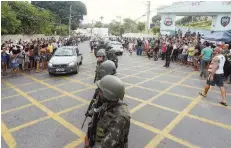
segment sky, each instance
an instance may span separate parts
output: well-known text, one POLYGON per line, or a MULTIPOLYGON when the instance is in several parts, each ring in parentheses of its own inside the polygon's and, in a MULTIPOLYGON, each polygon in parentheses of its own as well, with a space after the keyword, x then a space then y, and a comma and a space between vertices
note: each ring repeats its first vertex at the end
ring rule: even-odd
MULTIPOLYGON (((95 21, 101 20, 100 19, 101 15, 105 18, 101 21, 104 23, 109 23, 114 19, 116 19, 116 16, 121 16, 123 20, 123 18, 130 18, 134 20, 138 19, 139 18, 147 12, 147 8, 146 3, 147 5, 147 0, 80 0, 86 5, 87 9, 87 16, 84 16, 84 19, 82 23, 91 23, 93 19, 95 21)), ((151 0, 151 16, 150 18, 155 15, 156 15, 156 10, 159 6, 168 5, 172 4, 172 2, 176 2, 178 0, 151 0)), ((145 16, 138 20, 141 21, 146 21, 147 17, 145 16)))

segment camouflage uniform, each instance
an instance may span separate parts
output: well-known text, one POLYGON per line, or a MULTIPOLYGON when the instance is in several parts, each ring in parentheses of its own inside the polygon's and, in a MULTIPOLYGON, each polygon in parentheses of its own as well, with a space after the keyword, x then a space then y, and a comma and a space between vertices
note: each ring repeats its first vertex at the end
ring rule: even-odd
MULTIPOLYGON (((88 133, 87 131, 88 135, 87 137, 93 137, 93 143, 90 147, 97 148, 127 148, 128 146, 128 137, 130 125, 130 113, 129 113, 127 105, 123 103, 121 103, 121 100, 123 100, 125 91, 124 85, 122 81, 118 78, 115 76, 111 75, 107 75, 100 80, 96 82, 96 83, 98 87, 98 91, 99 95, 98 102, 101 102, 101 107, 106 105, 106 108, 102 109, 102 111, 93 114, 91 122, 89 124, 88 133), (96 118, 94 120, 94 117, 98 117, 96 118)), ((100 107, 96 105, 96 109, 99 109, 100 107)), ((92 141, 91 138, 87 140, 92 141)), ((85 147, 87 147, 86 144, 85 147)))
POLYGON ((119 103, 116 107, 109 110, 105 112, 103 116, 99 121, 97 125, 96 137, 96 141, 94 146, 92 147, 95 148, 127 148, 128 146, 128 137, 130 125, 130 115, 128 110, 127 105, 123 104, 124 103, 119 103))

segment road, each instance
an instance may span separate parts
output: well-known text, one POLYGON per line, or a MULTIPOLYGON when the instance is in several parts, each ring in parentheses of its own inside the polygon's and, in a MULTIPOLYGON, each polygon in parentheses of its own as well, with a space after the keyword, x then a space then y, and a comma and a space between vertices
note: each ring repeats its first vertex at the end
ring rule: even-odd
MULTIPOLYGON (((210 91, 207 97, 202 99, 197 93, 203 90, 205 82, 198 78, 198 73, 189 68, 174 64, 168 69, 164 68, 161 60, 157 61, 149 60, 145 57, 137 57, 135 54, 131 56, 125 53, 124 55, 119 57, 119 64, 117 76, 125 83, 126 89, 126 94, 124 100, 127 103, 131 113, 131 124, 129 138, 129 148, 155 147, 162 148, 181 148, 189 147, 194 148, 198 147, 209 148, 230 148, 231 142, 231 106, 225 107, 219 105, 220 97, 219 89, 215 87, 210 91)), ((2 118, 2 148, 12 147, 25 148, 62 148, 83 147, 83 140, 86 130, 87 123, 82 131, 81 126, 87 106, 92 97, 96 87, 93 81, 96 62, 94 56, 89 53, 89 42, 84 42, 79 47, 84 56, 83 64, 80 68, 80 73, 76 75, 58 76, 49 76, 47 72, 43 72, 38 74, 33 72, 21 74, 15 77, 8 76, 2 79, 1 85, 2 103, 2 108, 1 112, 2 118)), ((231 105, 231 86, 226 84, 227 96, 227 103, 231 105)))

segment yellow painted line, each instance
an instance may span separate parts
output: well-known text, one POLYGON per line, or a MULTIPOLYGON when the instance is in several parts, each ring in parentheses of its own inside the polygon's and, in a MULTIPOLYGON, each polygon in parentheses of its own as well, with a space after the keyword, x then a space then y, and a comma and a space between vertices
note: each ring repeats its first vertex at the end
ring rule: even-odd
MULTIPOLYGON (((180 81, 172 85, 171 85, 163 91, 159 93, 150 99, 146 101, 149 102, 151 103, 151 102, 159 97, 164 94, 172 88, 178 85, 190 76, 192 74, 190 74, 184 78, 180 81)), ((145 103, 140 104, 132 109, 131 112, 132 113, 133 113, 145 106, 147 103, 143 102, 145 103)))
MULTIPOLYGON (((68 108, 64 110, 57 113, 55 114, 59 115, 69 112, 73 110, 81 108, 85 106, 86 104, 79 104, 81 105, 77 105, 73 107, 68 108)), ((90 102, 89 101, 89 103, 90 103, 90 102)), ((87 105, 88 105, 89 104, 87 104, 87 105)))
MULTIPOLYGON (((207 103, 213 106, 216 106, 221 107, 227 109, 231 109, 231 106, 224 106, 217 103, 210 102, 205 100, 206 99, 202 99, 201 102, 207 103)), ((169 92, 165 92, 165 94, 167 94, 181 98, 191 100, 195 99, 196 98, 181 95, 169 92)), ((152 91, 155 91, 160 93, 164 91, 162 91, 153 89, 144 87, 142 86, 136 86, 136 87, 152 91)), ((130 85, 132 84, 126 83, 124 83, 130 85)))
POLYGON ((45 82, 39 80, 32 76, 31 76, 24 74, 25 76, 41 84, 46 85, 46 86, 59 92, 66 95, 76 99, 85 103, 87 103, 89 102, 76 96, 70 93, 60 89, 56 87, 45 82))
MULTIPOLYGON (((133 119, 131 119, 131 123, 132 123, 147 130, 157 134, 160 134, 161 132, 162 131, 151 126, 146 124, 139 121, 137 121, 133 119)), ((174 141, 178 143, 186 146, 190 148, 198 148, 198 146, 196 146, 188 142, 178 138, 172 135, 168 134, 167 133, 166 137, 169 138, 169 139, 174 141)))
POLYGON ((13 95, 5 97, 0 98, 2 99, 2 100, 14 97, 19 96, 21 95, 19 94, 15 95, 13 95))
POLYGON ((178 115, 169 125, 168 123, 168 126, 164 128, 160 134, 159 134, 146 145, 145 148, 152 148, 158 146, 159 143, 165 138, 167 134, 169 134, 176 125, 190 112, 193 107, 194 107, 199 103, 201 98, 203 97, 199 96, 191 102, 183 111, 179 114, 178 115))
POLYGON ((131 123, 132 123, 143 128, 147 130, 158 134, 158 133, 162 133, 161 132, 160 130, 153 127, 149 125, 143 123, 139 121, 133 120, 135 119, 130 119, 131 123))
POLYGON ((58 116, 65 113, 72 111, 72 110, 80 108, 84 106, 86 104, 80 104, 82 105, 77 105, 73 107, 65 109, 65 110, 55 113, 54 114, 53 116, 48 116, 42 117, 38 119, 31 121, 15 127, 8 130, 11 132, 14 132, 27 127, 38 123, 45 120, 49 119, 55 116, 55 115, 59 115, 58 116))
POLYGON ((17 146, 15 139, 14 138, 8 129, 6 125, 2 122, 1 123, 2 136, 5 141, 9 147, 10 148, 16 148, 16 144, 17 146))
MULTIPOLYGON (((35 83, 33 82, 29 82, 29 83, 20 84, 16 85, 18 87, 21 86, 19 87, 29 85, 35 83)), ((5 87, 7 88, 2 88, 2 90, 10 89, 12 87, 5 87)))
MULTIPOLYGON (((161 73, 149 79, 143 81, 139 83, 132 85, 131 86, 126 88, 127 89, 134 87, 149 81, 152 80, 153 80, 161 76, 165 75, 169 73, 171 73, 175 70, 176 70, 175 68, 174 70, 170 70, 163 73, 161 73)), ((185 79, 185 78, 184 77, 184 79, 185 79)), ((181 81, 180 80, 180 82, 181 82, 181 81)))
POLYGON ((84 142, 84 136, 81 137, 77 140, 70 143, 63 148, 75 148, 80 145, 80 144, 84 142))
POLYGON ((5 81, 5 83, 9 86, 10 86, 16 91, 23 96, 29 100, 27 101, 29 101, 36 106, 48 114, 48 116, 52 116, 52 118, 58 122, 71 131, 77 135, 80 136, 84 135, 84 133, 80 130, 76 128, 76 127, 65 120, 57 115, 46 107, 44 106, 36 100, 27 94, 23 92, 8 82, 5 81))
MULTIPOLYGON (((211 124, 217 126, 227 129, 231 130, 231 126, 229 125, 228 125, 218 122, 210 120, 204 118, 189 114, 186 115, 186 116, 199 120, 203 122, 211 124)), ((126 95, 124 96, 126 97, 133 100, 145 103, 155 107, 159 108, 175 113, 179 114, 181 112, 174 109, 160 105, 153 103, 148 102, 137 98, 126 95)), ((131 108, 130 113, 134 113, 134 110, 132 109, 131 108)))
POLYGON ((15 111, 26 108, 34 105, 32 104, 28 104, 15 108, 11 109, 1 112, 2 115, 7 114, 11 112, 15 111))
POLYGON ((229 125, 227 125, 223 123, 218 122, 204 118, 189 114, 187 116, 191 118, 196 119, 209 124, 215 125, 219 127, 221 127, 225 129, 231 130, 231 126, 229 125))
MULTIPOLYGON (((32 104, 28 104, 15 108, 11 109, 1 112, 2 115, 5 114, 18 110, 32 106, 34 105, 32 104)), ((59 95, 61 96, 52 97, 45 100, 39 101, 39 103, 42 103, 50 101, 56 99, 60 98, 66 95, 59 95)))
POLYGON ((11 133, 19 130, 24 128, 38 123, 42 121, 46 120, 50 118, 49 116, 45 116, 47 117, 43 117, 36 120, 31 121, 21 125, 15 127, 8 130, 11 132, 11 133))
POLYGON ((188 142, 174 136, 169 134, 167 134, 166 137, 171 140, 186 146, 186 147, 191 148, 199 148, 201 147, 192 144, 188 142))
POLYGON ((73 82, 75 82, 89 87, 94 87, 94 85, 93 85, 79 81, 80 80, 76 80, 66 77, 64 77, 64 78, 73 82))

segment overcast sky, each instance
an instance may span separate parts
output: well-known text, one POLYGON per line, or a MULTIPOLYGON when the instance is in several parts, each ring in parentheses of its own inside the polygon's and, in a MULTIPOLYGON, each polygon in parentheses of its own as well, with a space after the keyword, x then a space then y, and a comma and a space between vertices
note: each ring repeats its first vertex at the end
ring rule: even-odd
MULTIPOLYGON (((146 3, 147 5, 147 0, 80 0, 86 5, 87 9, 87 16, 84 17, 84 19, 83 23, 91 23, 93 19, 94 20, 99 20, 99 16, 104 16, 103 23, 110 23, 111 20, 116 19, 116 16, 120 16, 123 18, 121 19, 129 17, 135 20, 147 12, 147 8, 146 3)), ((156 15, 156 8, 160 6, 173 4, 172 3, 172 2, 176 2, 178 0, 151 0, 151 11, 154 11, 151 13, 151 17, 155 15, 156 15)), ((142 17, 139 21, 146 21, 146 17, 142 17)))

